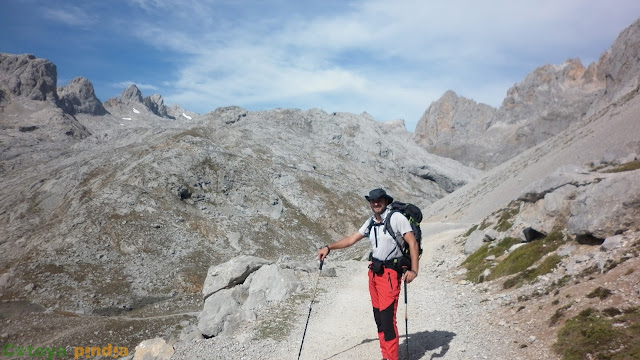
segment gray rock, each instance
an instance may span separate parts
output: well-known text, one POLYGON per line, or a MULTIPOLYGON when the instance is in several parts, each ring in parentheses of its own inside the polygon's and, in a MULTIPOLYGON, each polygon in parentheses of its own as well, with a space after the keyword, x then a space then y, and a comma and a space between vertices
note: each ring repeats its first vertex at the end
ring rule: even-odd
POLYGON ((134 84, 130 84, 124 91, 120 96, 119 99, 126 102, 143 103, 143 99, 142 94, 138 87, 134 84))
POLYGON ((89 80, 83 77, 77 77, 71 80, 67 86, 59 87, 57 91, 63 108, 66 112, 72 115, 79 113, 102 116, 108 113, 98 98, 96 97, 93 86, 89 80))
POLYGON ((482 247, 484 241, 485 235, 484 231, 480 230, 474 230, 469 236, 465 242, 464 249, 464 254, 471 254, 473 253, 482 247))
POLYGON ((592 236, 599 239, 604 239, 627 230, 640 228, 640 170, 611 174, 600 182, 589 187, 577 197, 571 206, 571 212, 568 222, 568 231, 572 234, 580 236, 585 235, 592 236))
POLYGON ((270 264, 270 261, 257 257, 245 255, 241 255, 233 258, 222 264, 210 267, 206 276, 202 292, 204 299, 206 299, 213 294, 223 289, 229 289, 244 282, 248 278, 250 274, 259 269, 264 265, 270 264))
POLYGON ((55 64, 45 59, 37 58, 31 54, 17 55, 0 53, 0 87, 10 96, 22 97, 28 99, 41 101, 48 100, 57 102, 58 98, 56 90, 57 78, 57 69, 55 64))
POLYGON ((134 360, 169 360, 174 353, 174 350, 172 346, 167 344, 164 339, 160 338, 156 338, 154 339, 146 340, 137 345, 135 349, 134 360))
POLYGON ((200 330, 198 329, 197 325, 189 325, 185 327, 184 327, 182 331, 180 332, 179 337, 179 341, 187 344, 195 341, 203 339, 203 337, 200 330))
POLYGON ((216 336, 224 330, 226 321, 228 317, 240 311, 240 305, 234 296, 234 289, 224 289, 212 294, 206 299, 202 310, 198 317, 198 328, 201 334, 206 337, 211 337, 216 336))
POLYGON ((622 235, 617 235, 606 238, 601 246, 601 250, 606 252, 611 251, 622 246, 623 244, 623 239, 622 235))
POLYGON ((249 277, 246 281, 249 283, 248 292, 248 296, 243 305, 243 310, 252 310, 258 308, 268 302, 278 302, 285 299, 302 288, 302 285, 295 275, 293 270, 281 268, 274 264, 263 266, 249 277))
POLYGON ((1 275, 0 276, 0 289, 8 288, 11 283, 12 276, 12 272, 10 271, 8 271, 1 275))
POLYGON ((606 90, 603 95, 594 102, 588 114, 590 115, 605 107, 609 104, 617 102, 622 102, 626 97, 634 95, 637 91, 640 80, 637 75, 640 70, 640 62, 637 61, 637 55, 640 50, 640 20, 636 20, 633 24, 622 31, 611 47, 610 50, 602 54, 596 65, 598 69, 599 76, 606 80, 606 90))
POLYGON ((159 94, 151 94, 153 95, 143 98, 143 102, 151 112, 161 117, 174 119, 174 117, 168 114, 168 110, 164 103, 163 97, 159 94))
POLYGON ((494 241, 499 238, 500 234, 499 232, 494 229, 490 228, 484 230, 484 237, 483 241, 486 242, 490 242, 494 241))
MULTIPOLYGON (((550 175, 545 177, 540 180, 533 183, 526 187, 518 197, 518 201, 532 202, 536 202, 541 199, 545 198, 546 195, 554 192, 559 189, 570 186, 563 191, 568 192, 561 197, 567 197, 572 195, 572 191, 577 187, 582 187, 600 181, 604 175, 592 173, 581 167, 577 166, 567 166, 559 169, 550 175)), ((563 202, 562 198, 557 201, 563 202)), ((550 204, 552 209, 553 212, 553 205, 550 204)), ((563 208, 563 204, 558 206, 563 208)))
POLYGON ((511 246, 507 251, 507 253, 510 253, 523 246, 527 245, 527 243, 519 243, 511 246))
POLYGON ((453 91, 448 91, 437 101, 430 105, 416 127, 416 140, 433 153, 455 159, 466 165, 484 169, 493 167, 525 150, 546 140, 581 119, 594 101, 604 90, 606 82, 595 66, 584 67, 578 59, 571 59, 560 65, 545 65, 536 69, 523 80, 508 90, 507 95, 499 109, 459 97, 453 91))
POLYGON ((563 257, 571 255, 575 253, 576 249, 577 249, 575 245, 568 245, 563 247, 558 251, 558 255, 563 257))

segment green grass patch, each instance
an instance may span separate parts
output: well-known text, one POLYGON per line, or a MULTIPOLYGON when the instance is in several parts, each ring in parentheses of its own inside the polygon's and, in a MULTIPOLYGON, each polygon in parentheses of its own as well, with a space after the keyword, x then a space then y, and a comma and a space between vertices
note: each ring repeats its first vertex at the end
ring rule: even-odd
POLYGON ((491 226, 492 224, 491 222, 487 222, 486 219, 482 222, 482 223, 478 229, 481 230, 483 230, 491 226))
POLYGON ((611 311, 602 312, 589 308, 567 321, 558 333, 557 341, 553 346, 554 351, 560 355, 563 360, 598 359, 614 360, 640 359, 640 311, 636 308, 625 310, 620 313, 611 311))
POLYGON ((565 305, 557 309, 555 313, 552 316, 549 321, 549 326, 553 326, 557 324, 564 316, 566 312, 573 304, 573 302, 570 303, 565 305))
POLYGON ((616 173, 621 172, 632 171, 640 169, 640 160, 635 160, 633 161, 619 165, 611 169, 606 170, 603 172, 608 173, 616 173))
POLYGON ((520 285, 524 283, 529 283, 534 281, 538 276, 543 275, 549 273, 560 263, 562 258, 556 254, 550 255, 541 262, 540 265, 534 268, 522 271, 516 276, 506 281, 503 285, 505 289, 520 285))
POLYGON ((497 258, 501 256, 513 245, 520 242, 520 239, 511 237, 507 237, 501 241, 494 248, 489 248, 488 243, 484 245, 474 253, 469 255, 462 265, 466 267, 468 271, 466 275, 466 279, 473 282, 477 282, 481 274, 487 269, 491 267, 491 263, 485 260, 486 257, 493 255, 497 258))
MULTIPOLYGON (((511 252, 503 261, 499 263, 490 276, 490 279, 495 279, 504 276, 516 274, 524 271, 534 264, 547 254, 556 250, 564 241, 561 231, 555 230, 545 238, 531 242, 511 252)), ((546 267, 549 267, 555 258, 552 258, 549 264, 545 264, 546 267)), ((533 274, 527 274, 526 276, 533 276, 533 274)))
POLYGON ((469 229, 463 236, 463 237, 467 237, 471 235, 471 233, 473 233, 478 227, 478 225, 475 225, 469 229))
POLYGON ((612 291, 608 289, 602 287, 598 287, 586 296, 588 297, 586 298, 596 298, 596 297, 602 300, 603 300, 612 295, 612 291))
POLYGON ((502 232, 506 231, 512 227, 513 225, 512 219, 519 213, 519 205, 515 202, 511 202, 507 208, 503 209, 497 221, 497 224, 495 228, 497 231, 502 232))

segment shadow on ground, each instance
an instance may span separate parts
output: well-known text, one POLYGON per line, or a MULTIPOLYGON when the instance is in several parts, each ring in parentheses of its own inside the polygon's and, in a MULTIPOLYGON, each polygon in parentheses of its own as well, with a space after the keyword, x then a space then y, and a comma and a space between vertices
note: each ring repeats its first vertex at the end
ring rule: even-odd
POLYGON ((443 358, 449 349, 449 345, 451 341, 456 334, 448 331, 443 331, 435 330, 433 331, 425 331, 414 333, 409 335, 407 340, 406 336, 401 336, 400 351, 401 358, 411 360, 420 359, 428 352, 440 349, 438 353, 432 353, 430 359, 443 358), (409 354, 407 357, 407 341, 408 341, 408 346, 409 354))
MULTIPOLYGON (((434 330, 436 331, 424 331, 411 334, 407 336, 401 336, 400 347, 400 358, 412 360, 413 359, 420 359, 428 352, 440 349, 440 351, 431 355, 430 359, 443 358, 449 349, 449 344, 456 334, 452 332, 434 330), (407 356, 407 341, 409 350, 409 356, 407 356)), ((347 353, 361 345, 371 342, 378 342, 378 337, 370 339, 364 339, 359 343, 349 348, 327 357, 326 360, 334 358, 342 354, 347 353)))

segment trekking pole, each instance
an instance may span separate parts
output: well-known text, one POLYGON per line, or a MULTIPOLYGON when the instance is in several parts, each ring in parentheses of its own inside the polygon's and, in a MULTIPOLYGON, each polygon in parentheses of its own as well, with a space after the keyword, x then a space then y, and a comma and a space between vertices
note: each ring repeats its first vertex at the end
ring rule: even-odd
POLYGON ((409 352, 408 331, 408 315, 407 294, 407 282, 405 279, 404 284, 404 292, 405 312, 405 335, 406 347, 407 359, 409 359, 409 352))
POLYGON ((306 332, 310 317, 313 303, 315 298, 318 284, 319 283, 320 273, 322 269, 324 260, 320 260, 319 269, 315 286, 312 298, 309 305, 309 310, 308 315, 305 326, 301 343, 298 356, 298 360, 300 359, 301 354, 305 337, 306 336, 306 332))

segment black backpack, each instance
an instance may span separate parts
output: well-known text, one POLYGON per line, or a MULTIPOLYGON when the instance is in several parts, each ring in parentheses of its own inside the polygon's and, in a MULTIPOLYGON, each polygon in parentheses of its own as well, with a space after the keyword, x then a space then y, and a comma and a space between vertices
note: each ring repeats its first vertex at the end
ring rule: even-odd
MULTIPOLYGON (((390 218, 394 212, 399 212, 402 214, 408 219, 415 237, 418 244, 419 252, 418 256, 421 256, 423 250, 421 244, 422 234, 420 226, 423 216, 420 208, 413 204, 394 201, 389 206, 390 211, 384 221, 384 231, 391 233, 400 247, 400 241, 395 237, 395 233, 391 227, 390 218)), ((402 249, 403 255, 410 258, 408 245, 405 241, 402 249)), ((373 224, 373 219, 369 225, 369 232, 373 224)))

